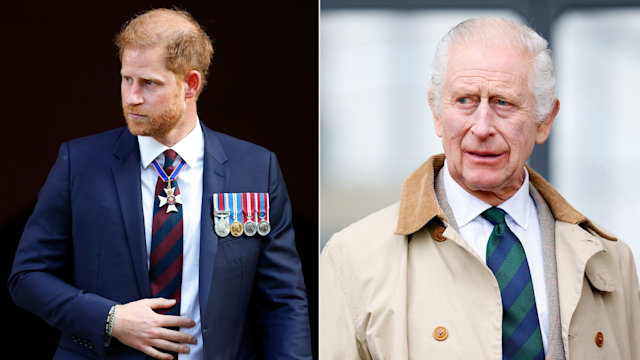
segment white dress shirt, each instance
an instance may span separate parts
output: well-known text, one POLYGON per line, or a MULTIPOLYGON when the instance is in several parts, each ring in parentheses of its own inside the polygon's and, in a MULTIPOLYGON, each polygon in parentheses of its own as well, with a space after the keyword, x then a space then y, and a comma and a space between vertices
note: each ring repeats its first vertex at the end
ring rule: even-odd
MULTIPOLYGON (((540 227, 537 209, 534 201, 529 194, 529 175, 525 167, 525 180, 517 192, 510 198, 497 207, 506 212, 506 224, 522 243, 529 265, 540 324, 544 349, 547 350, 549 321, 548 316, 548 304, 544 271, 544 265, 540 227)), ((490 222, 482 217, 481 213, 492 207, 464 190, 451 176, 445 160, 443 179, 446 199, 452 211, 462 237, 475 251, 482 261, 486 263, 486 252, 488 241, 494 227, 490 222)))
MULTIPOLYGON (((179 174, 177 180, 183 202, 182 206, 183 214, 183 261, 180 315, 194 320, 196 326, 192 328, 181 328, 181 331, 197 337, 197 345, 190 345, 190 355, 179 354, 179 360, 199 360, 204 358, 202 341, 199 296, 198 298, 199 281, 200 236, 203 180, 204 140, 199 120, 193 130, 183 139, 171 148, 178 154, 174 162, 177 166, 181 158, 185 160, 186 164, 179 174)), ((143 136, 138 136, 141 159, 141 180, 142 200, 147 251, 147 259, 149 259, 152 237, 152 228, 153 208, 155 191, 158 175, 151 163, 157 158, 160 165, 164 165, 164 156, 163 152, 169 148, 151 137, 143 136)))

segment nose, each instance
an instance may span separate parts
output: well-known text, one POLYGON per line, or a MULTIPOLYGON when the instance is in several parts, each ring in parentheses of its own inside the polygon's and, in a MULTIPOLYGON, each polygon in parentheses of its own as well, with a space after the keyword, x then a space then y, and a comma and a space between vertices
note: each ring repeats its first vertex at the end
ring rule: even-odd
POLYGON ((145 101, 141 93, 141 88, 136 84, 134 83, 130 85, 123 84, 123 93, 122 95, 127 104, 128 105, 133 106, 142 104, 145 101))
POLYGON ((473 124, 471 130, 473 134, 477 137, 481 139, 485 139, 490 137, 494 135, 495 131, 493 125, 493 121, 494 115, 490 105, 488 104, 488 100, 482 99, 479 105, 474 112, 472 120, 473 124))

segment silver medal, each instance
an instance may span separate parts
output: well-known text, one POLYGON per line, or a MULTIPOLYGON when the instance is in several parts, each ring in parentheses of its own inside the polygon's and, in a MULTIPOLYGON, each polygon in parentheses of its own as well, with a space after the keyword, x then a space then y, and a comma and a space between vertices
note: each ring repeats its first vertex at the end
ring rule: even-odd
POLYGON ((271 228, 270 223, 267 221, 263 219, 261 220, 260 220, 257 226, 257 231, 259 235, 264 236, 265 236, 270 232, 271 228))
POLYGON ((246 219, 244 225, 244 234, 249 237, 254 236, 257 232, 257 225, 255 221, 253 221, 255 215, 256 209, 254 200, 256 199, 257 195, 256 193, 244 193, 243 196, 244 200, 246 200, 246 208, 243 209, 244 215, 245 213, 246 219))
POLYGON ((230 231, 230 226, 228 218, 230 214, 230 211, 226 211, 214 210, 215 220, 215 227, 214 227, 216 234, 220 237, 224 237, 229 235, 230 231))
POLYGON ((245 235, 250 236, 254 236, 258 230, 257 228, 257 224, 253 221, 251 220, 247 220, 244 225, 244 231, 245 235))
POLYGON ((225 237, 229 235, 230 231, 230 225, 227 219, 219 219, 215 224, 215 230, 216 234, 220 237, 225 237))

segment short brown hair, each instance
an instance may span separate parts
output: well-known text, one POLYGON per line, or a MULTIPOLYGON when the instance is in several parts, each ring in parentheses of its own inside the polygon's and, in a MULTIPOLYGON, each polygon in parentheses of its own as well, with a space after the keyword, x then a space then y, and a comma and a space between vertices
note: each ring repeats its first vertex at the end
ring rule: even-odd
POLYGON ((183 75, 192 70, 198 70, 202 76, 202 84, 198 92, 198 96, 206 84, 206 79, 214 51, 211 40, 199 23, 188 12, 177 9, 167 9, 161 8, 147 11, 136 16, 123 25, 121 32, 115 37, 115 42, 119 49, 120 61, 122 61, 123 52, 126 46, 147 47, 164 46, 166 55, 165 64, 167 69, 179 76, 183 75))

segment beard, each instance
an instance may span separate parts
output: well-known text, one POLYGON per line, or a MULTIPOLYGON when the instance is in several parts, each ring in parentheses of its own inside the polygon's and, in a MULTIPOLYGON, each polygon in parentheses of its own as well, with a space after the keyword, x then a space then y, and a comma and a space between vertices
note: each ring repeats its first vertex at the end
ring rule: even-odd
POLYGON ((181 101, 180 93, 176 92, 175 96, 167 106, 159 110, 155 111, 146 109, 139 105, 133 106, 122 104, 123 112, 127 125, 131 134, 135 135, 157 137, 161 137, 165 135, 175 127, 183 116, 186 110, 186 104, 181 101), (146 116, 142 119, 137 119, 129 116, 129 113, 133 113, 146 116))

